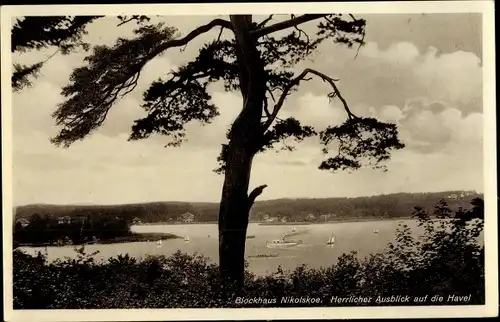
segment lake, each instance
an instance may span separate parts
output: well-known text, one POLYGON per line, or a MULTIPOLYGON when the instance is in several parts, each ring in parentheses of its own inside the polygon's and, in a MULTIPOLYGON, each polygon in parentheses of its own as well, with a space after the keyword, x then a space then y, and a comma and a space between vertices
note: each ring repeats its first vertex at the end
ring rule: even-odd
MULTIPOLYGON (((305 263, 312 267, 326 267, 334 264, 339 256, 350 251, 357 251, 360 257, 383 251, 389 242, 393 241, 398 225, 404 223, 411 228, 415 236, 421 233, 422 229, 418 228, 416 220, 386 220, 386 221, 329 223, 305 225, 297 225, 293 238, 302 240, 303 244, 285 249, 274 249, 266 248, 266 241, 280 238, 285 235, 292 233, 292 226, 287 225, 277 226, 266 226, 253 223, 249 224, 247 236, 255 235, 255 238, 247 239, 246 246, 246 258, 249 263, 249 268, 254 274, 261 275, 275 272, 279 264, 286 270, 292 270, 300 264, 305 263), (334 234, 336 241, 334 247, 327 245, 327 240, 334 234), (258 258, 252 257, 261 254, 279 255, 276 257, 258 258), (378 229, 379 233, 375 234, 373 229, 378 229)), ((154 232, 171 233, 180 236, 189 236, 190 242, 179 239, 164 240, 161 248, 157 246, 156 241, 97 245, 86 245, 86 252, 90 253, 98 250, 97 259, 104 259, 127 253, 131 256, 140 258, 149 255, 169 255, 179 250, 186 253, 198 253, 210 258, 213 262, 218 262, 218 230, 216 224, 193 224, 189 225, 138 225, 130 227, 132 231, 138 233, 150 233, 154 232)), ((49 261, 67 256, 75 258, 74 246, 54 247, 46 247, 49 261)), ((44 247, 22 247, 25 252, 32 254, 45 249, 44 247)))

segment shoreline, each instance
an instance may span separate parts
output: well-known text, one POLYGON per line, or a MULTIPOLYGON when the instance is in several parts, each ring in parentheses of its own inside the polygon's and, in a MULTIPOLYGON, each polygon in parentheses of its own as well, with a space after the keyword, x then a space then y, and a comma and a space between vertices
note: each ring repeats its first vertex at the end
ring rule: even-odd
MULTIPOLYGON (((75 244, 69 244, 59 245, 52 243, 39 243, 35 244, 23 243, 19 243, 13 248, 16 249, 22 247, 59 247, 74 246, 97 245, 117 244, 139 242, 148 242, 160 240, 178 239, 182 239, 182 237, 169 233, 133 233, 129 236, 118 237, 113 239, 103 240, 99 240, 95 242, 87 242, 75 244)), ((367 222, 397 221, 406 220, 411 220, 413 217, 408 217, 386 218, 380 218, 376 219, 370 218, 354 218, 346 220, 339 220, 323 222, 314 222, 310 223, 298 222, 274 223, 251 222, 248 224, 256 224, 260 226, 294 226, 336 224, 346 223, 367 222)), ((159 222, 157 223, 147 223, 132 225, 135 226, 148 226, 163 225, 167 226, 186 225, 198 225, 217 224, 217 222, 210 222, 178 223, 174 224, 170 223, 159 222)), ((256 236, 247 236, 247 239, 251 239, 256 236)))
MULTIPOLYGON (((403 217, 383 218, 354 218, 338 220, 332 220, 325 222, 278 222, 274 223, 262 222, 249 222, 249 224, 256 224, 262 226, 290 226, 297 225, 295 226, 304 225, 312 225, 331 224, 335 224, 351 222, 368 222, 391 221, 406 220, 410 220, 413 218, 410 216, 401 216, 403 217)), ((167 226, 186 225, 201 225, 218 224, 218 221, 209 221, 207 222, 178 223, 159 222, 149 223, 134 224, 131 226, 146 226, 163 225, 167 226)))
POLYGON ((73 244, 67 244, 59 245, 52 243, 44 242, 46 243, 19 243, 13 248, 16 249, 22 247, 56 247, 77 246, 96 245, 119 244, 123 243, 144 242, 162 240, 176 239, 180 239, 182 237, 169 233, 134 233, 129 236, 117 237, 113 239, 100 240, 93 242, 88 242, 73 244))

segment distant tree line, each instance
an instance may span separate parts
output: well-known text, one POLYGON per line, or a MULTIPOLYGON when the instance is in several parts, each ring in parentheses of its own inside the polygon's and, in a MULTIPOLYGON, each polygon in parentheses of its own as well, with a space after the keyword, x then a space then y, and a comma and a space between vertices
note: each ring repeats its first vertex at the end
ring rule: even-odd
POLYGON ((436 203, 442 199, 446 200, 449 206, 454 210, 460 207, 466 207, 471 199, 477 197, 481 197, 481 195, 471 192, 468 193, 467 197, 454 199, 449 197, 457 194, 454 192, 441 192, 439 193, 402 193, 367 197, 349 198, 302 199, 282 199, 266 201, 262 201, 254 205, 252 218, 260 221, 262 214, 279 217, 287 217, 287 221, 309 221, 316 222, 350 220, 359 219, 386 219, 408 217, 416 203, 426 210, 431 211, 436 203), (315 217, 307 218, 311 213, 315 217))
MULTIPOLYGON (((345 198, 303 199, 280 199, 255 202, 251 210, 250 221, 261 221, 263 213, 273 217, 287 217, 287 221, 326 221, 322 215, 329 215, 326 220, 331 221, 358 219, 384 219, 408 217, 416 203, 426 210, 432 210, 434 205, 441 199, 445 199, 451 208, 466 207, 471 198, 483 196, 474 192, 468 192, 465 198, 449 198, 465 193, 461 191, 450 191, 435 193, 403 193, 383 195, 368 197, 345 198), (313 214, 316 219, 312 220, 307 219, 309 214, 313 214)), ((185 213, 194 213, 197 222, 216 222, 218 218, 219 203, 173 202, 155 202, 140 204, 80 206, 76 205, 61 206, 51 205, 30 205, 18 207, 16 211, 16 218, 26 218, 35 213, 55 217, 59 216, 80 217, 87 217, 94 220, 103 216, 124 218, 130 224, 135 216, 144 223, 167 222, 175 222, 179 216, 185 213)))
POLYGON ((92 218, 88 217, 67 218, 55 217, 47 215, 33 214, 25 223, 17 221, 14 227, 14 245, 31 244, 82 244, 88 242, 93 242, 103 240, 110 240, 119 237, 130 236, 130 224, 125 219, 117 217, 105 216, 92 218))

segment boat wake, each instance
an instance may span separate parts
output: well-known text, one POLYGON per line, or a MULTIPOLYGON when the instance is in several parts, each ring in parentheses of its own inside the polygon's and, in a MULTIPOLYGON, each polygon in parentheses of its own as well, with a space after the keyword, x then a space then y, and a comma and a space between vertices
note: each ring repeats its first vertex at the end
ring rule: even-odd
POLYGON ((277 239, 275 240, 267 241, 266 246, 268 248, 274 248, 287 249, 300 245, 302 242, 302 240, 291 240, 277 239))
POLYGON ((250 255, 247 257, 252 258, 275 258, 279 257, 279 254, 259 254, 257 255, 250 255))
POLYGON ((303 235, 304 235, 308 234, 308 230, 303 230, 299 231, 292 231, 291 233, 285 234, 282 238, 282 239, 286 239, 292 237, 303 235))

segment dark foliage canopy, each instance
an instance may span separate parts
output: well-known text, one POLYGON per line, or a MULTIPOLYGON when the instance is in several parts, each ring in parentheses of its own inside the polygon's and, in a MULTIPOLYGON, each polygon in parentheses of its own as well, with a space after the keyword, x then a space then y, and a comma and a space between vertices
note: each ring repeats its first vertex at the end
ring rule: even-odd
MULTIPOLYGON (((139 23, 131 39, 119 38, 113 46, 95 46, 85 60, 86 66, 75 69, 70 78, 70 83, 61 90, 66 99, 52 115, 62 130, 51 140, 54 144, 67 147, 76 141, 83 139, 102 124, 112 106, 123 96, 135 89, 142 69, 148 62, 172 48, 185 46, 193 39, 215 28, 220 28, 218 36, 201 47, 195 59, 159 78, 144 93, 142 106, 147 114, 133 124, 130 139, 135 140, 147 138, 153 134, 166 135, 172 140, 166 145, 177 146, 186 140, 185 125, 194 121, 208 125, 219 113, 218 107, 213 104, 207 86, 220 81, 227 91, 240 90, 240 69, 238 65, 232 24, 229 20, 215 19, 182 37, 174 27, 159 23, 150 23, 149 17, 143 16, 119 17, 118 26, 133 21, 139 23)), ((307 14, 278 20, 272 15, 259 22, 252 22, 251 35, 255 41, 265 67, 265 74, 262 80, 266 86, 266 96, 263 105, 257 152, 265 151, 288 139, 298 142, 318 134, 328 155, 334 142, 339 144, 338 153, 321 163, 320 169, 333 171, 359 168, 364 165, 382 168, 381 162, 389 159, 389 150, 400 149, 404 146, 398 139, 396 125, 383 123, 371 118, 361 118, 352 113, 336 84, 338 80, 312 69, 307 69, 299 74, 294 73, 294 67, 315 52, 320 44, 328 40, 351 47, 364 45, 366 22, 351 15, 333 14, 307 14), (288 96, 297 89, 300 82, 309 81, 314 78, 321 80, 333 90, 327 95, 331 99, 338 98, 345 108, 347 116, 345 123, 322 130, 304 124, 293 118, 282 120, 278 115, 288 96), (316 33, 309 34, 299 27, 302 23, 316 23, 316 33)), ((86 25, 99 17, 31 17, 17 22, 13 29, 12 52, 56 46, 64 55, 77 48, 89 49, 89 45, 82 41, 86 25)), ((38 72, 44 62, 31 66, 17 66, 12 80, 15 89, 28 84, 27 77, 38 72)), ((223 145, 218 172, 224 171, 226 145, 223 145)), ((284 144, 284 150, 294 150, 292 145, 284 144)))
MULTIPOLYGON (((90 44, 83 42, 82 38, 86 33, 86 25, 99 18, 98 16, 78 16, 74 17, 64 16, 54 16, 56 17, 45 16, 41 17, 33 16, 17 19, 11 31, 11 52, 24 52, 32 50, 38 50, 50 47, 57 47, 56 53, 68 54, 79 48, 86 50, 90 47, 90 44)), ((46 60, 30 65, 15 64, 13 67, 12 86, 16 92, 27 86, 31 86, 30 76, 36 77, 44 63, 54 55, 55 53, 46 60)))

